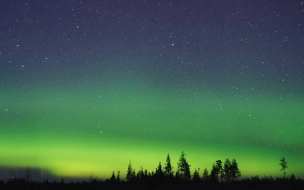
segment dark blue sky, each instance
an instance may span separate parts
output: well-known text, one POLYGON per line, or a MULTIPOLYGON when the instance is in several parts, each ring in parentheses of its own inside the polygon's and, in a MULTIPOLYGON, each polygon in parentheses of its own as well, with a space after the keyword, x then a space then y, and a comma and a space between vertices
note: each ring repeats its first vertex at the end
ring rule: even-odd
POLYGON ((185 72, 192 72, 199 69, 208 70, 231 69, 237 72, 246 72, 247 66, 251 69, 259 68, 281 72, 298 71, 303 68, 303 36, 304 30, 303 22, 304 14, 302 1, 165 1, 156 1, 149 0, 145 1, 54 1, 50 2, 42 1, 5 1, 1 3, 1 55, 3 63, 12 62, 30 62, 63 61, 72 54, 74 59, 85 60, 95 59, 99 57, 106 59, 119 59, 122 55, 136 59, 145 59, 155 65, 160 64, 164 67, 178 67, 185 72))

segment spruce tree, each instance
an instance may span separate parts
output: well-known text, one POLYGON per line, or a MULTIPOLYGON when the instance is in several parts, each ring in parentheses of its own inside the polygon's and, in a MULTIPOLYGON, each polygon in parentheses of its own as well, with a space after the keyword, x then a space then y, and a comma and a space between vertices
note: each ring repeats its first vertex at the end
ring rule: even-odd
POLYGON ((113 170, 112 175, 110 178, 110 181, 113 182, 117 181, 116 180, 115 172, 113 170))
POLYGON ((187 160, 186 161, 186 156, 184 152, 182 150, 181 156, 178 163, 178 169, 177 173, 180 178, 184 180, 191 180, 190 166, 187 160))
POLYGON ((170 177, 174 176, 173 175, 173 168, 171 164, 171 160, 169 154, 168 154, 166 158, 166 165, 164 167, 164 172, 165 176, 170 177))
POLYGON ((203 172, 202 180, 205 182, 209 181, 209 174, 207 168, 205 168, 203 172))
POLYGON ((193 182, 199 182, 201 180, 199 176, 199 174, 200 168, 196 169, 195 169, 192 179, 193 182))
POLYGON ((161 162, 159 162, 159 164, 157 168, 156 169, 155 175, 158 175, 156 176, 162 177, 163 176, 163 172, 161 162))
POLYGON ((223 174, 222 161, 221 160, 217 160, 216 162, 217 174, 217 178, 221 178, 221 182, 223 179, 224 175, 223 174))
POLYGON ((229 159, 230 158, 227 158, 224 164, 223 171, 224 174, 223 174, 226 180, 226 181, 230 181, 232 176, 231 171, 231 163, 229 159))
POLYGON ((231 163, 230 169, 231 175, 231 179, 235 179, 241 176, 241 173, 238 167, 238 164, 234 158, 231 163))
POLYGON ((209 178, 211 182, 216 183, 218 183, 218 169, 216 165, 214 163, 212 166, 212 169, 211 169, 209 178))
POLYGON ((116 181, 120 182, 120 171, 117 172, 116 181))
POLYGON ((130 160, 129 163, 126 176, 127 181, 131 181, 135 179, 135 170, 132 169, 132 165, 130 160))

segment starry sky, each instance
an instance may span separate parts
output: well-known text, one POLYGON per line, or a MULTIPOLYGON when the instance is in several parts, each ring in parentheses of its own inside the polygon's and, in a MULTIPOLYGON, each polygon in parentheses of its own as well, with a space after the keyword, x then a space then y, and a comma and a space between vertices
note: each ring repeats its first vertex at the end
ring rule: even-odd
POLYGON ((236 158, 243 176, 265 175, 282 176, 279 161, 284 155, 288 163, 287 175, 304 176, 304 95, 304 1, 265 0, 162 0, 120 0, 102 1, 58 0, 51 1, 31 0, 16 1, 2 0, 0 7, 0 176, 22 175, 17 172, 28 167, 38 172, 39 178, 56 177, 84 178, 91 177, 106 178, 119 169, 124 179, 129 160, 137 171, 141 166, 153 172, 160 160, 163 164, 169 152, 175 172, 181 151, 185 151, 192 171, 196 168, 210 168, 217 159, 236 158))

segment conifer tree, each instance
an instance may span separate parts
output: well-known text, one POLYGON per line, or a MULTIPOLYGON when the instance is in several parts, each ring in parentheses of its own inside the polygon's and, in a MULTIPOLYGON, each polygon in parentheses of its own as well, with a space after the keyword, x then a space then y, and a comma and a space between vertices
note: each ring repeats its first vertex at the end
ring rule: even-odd
POLYGON ((238 167, 238 164, 234 158, 231 163, 230 170, 231 179, 235 179, 241 176, 241 173, 238 167))
POLYGON ((214 163, 212 166, 212 169, 211 169, 209 178, 211 182, 216 183, 218 182, 218 169, 216 165, 214 163))
POLYGON ((195 169, 192 179, 193 182, 199 182, 201 180, 199 176, 199 174, 200 168, 196 169, 195 169))
POLYGON ((184 152, 182 150, 181 156, 179 160, 178 166, 178 170, 177 173, 180 178, 184 180, 191 180, 190 166, 187 160, 186 161, 186 156, 184 152))
POLYGON ((207 168, 205 168, 203 172, 202 180, 205 182, 209 181, 209 174, 207 168))
POLYGON ((283 177, 284 179, 286 174, 285 170, 288 168, 287 163, 287 162, 283 156, 281 160, 280 158, 280 163, 278 164, 280 164, 282 168, 281 167, 281 171, 283 171, 283 177))
POLYGON ((159 176, 159 177, 163 176, 163 172, 161 162, 159 162, 159 164, 157 168, 156 169, 155 175, 159 176))
POLYGON ((138 170, 137 175, 137 179, 143 179, 144 177, 144 171, 142 165, 140 170, 138 170))
POLYGON ((224 174, 223 174, 226 180, 226 181, 230 181, 232 176, 231 171, 231 163, 229 159, 230 158, 227 158, 224 164, 223 171, 224 174))
POLYGON ((132 165, 130 160, 129 163, 127 171, 126 178, 128 181, 131 181, 135 179, 135 170, 132 169, 132 165))
POLYGON ((120 182, 120 171, 117 172, 116 181, 120 182))
POLYGON ((110 181, 113 182, 117 181, 116 180, 115 172, 113 170, 112 175, 110 178, 110 181))
POLYGON ((222 181, 224 176, 223 176, 222 161, 221 160, 217 160, 216 163, 217 174, 217 178, 221 178, 222 181))
POLYGON ((164 167, 164 172, 165 176, 170 177, 174 176, 173 175, 173 168, 171 164, 171 160, 169 154, 168 154, 166 158, 166 165, 164 167))

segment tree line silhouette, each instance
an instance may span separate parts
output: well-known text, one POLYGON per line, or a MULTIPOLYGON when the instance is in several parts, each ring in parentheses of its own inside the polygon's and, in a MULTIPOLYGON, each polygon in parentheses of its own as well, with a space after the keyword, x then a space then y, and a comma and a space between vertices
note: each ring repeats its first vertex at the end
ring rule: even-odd
MULTIPOLYGON (((177 164, 177 170, 175 174, 171 163, 171 159, 169 154, 167 155, 166 160, 165 166, 163 168, 160 161, 158 165, 154 172, 149 172, 141 167, 141 169, 136 172, 132 167, 131 160, 129 163, 126 176, 126 180, 129 182, 138 181, 149 179, 156 179, 161 182, 175 180, 186 182, 192 181, 196 182, 200 181, 218 183, 219 181, 224 182, 229 182, 234 180, 241 176, 241 173, 238 167, 238 164, 235 159, 230 160, 229 158, 226 159, 223 166, 221 160, 217 160, 213 165, 209 175, 207 168, 204 169, 202 177, 199 176, 200 169, 195 169, 193 175, 191 176, 190 165, 186 158, 186 154, 182 151, 179 161, 177 164)), ((108 180, 113 181, 120 180, 119 173, 115 178, 115 172, 113 172, 111 178, 108 180)))
POLYGON ((172 165, 170 155, 167 155, 164 167, 160 162, 153 172, 148 171, 142 167, 137 171, 133 168, 130 160, 127 169, 127 173, 124 180, 121 179, 119 170, 116 175, 114 171, 113 171, 111 176, 105 180, 92 179, 91 181, 73 182, 65 183, 63 179, 59 182, 55 181, 51 183, 47 179, 41 182, 30 181, 30 169, 26 170, 25 174, 25 178, 11 178, 6 181, 0 180, 0 189, 190 189, 268 189, 304 189, 304 180, 296 177, 292 174, 288 177, 286 177, 287 162, 283 156, 280 160, 281 171, 283 171, 283 178, 268 176, 261 177, 256 176, 249 178, 240 179, 241 173, 236 159, 230 160, 228 157, 223 163, 221 160, 217 160, 212 165, 210 171, 206 168, 203 171, 202 175, 200 176, 200 168, 195 168, 192 175, 190 168, 191 166, 186 158, 186 154, 182 151, 175 170, 172 165))

